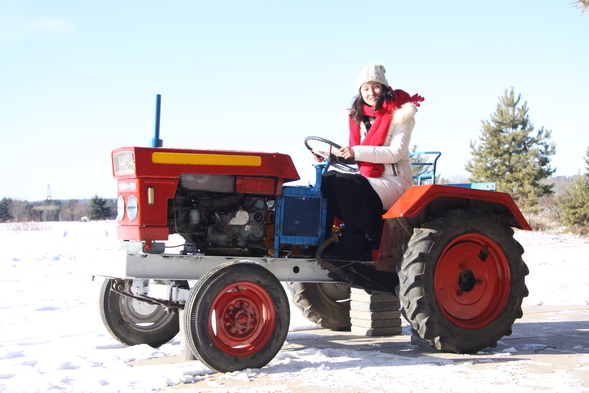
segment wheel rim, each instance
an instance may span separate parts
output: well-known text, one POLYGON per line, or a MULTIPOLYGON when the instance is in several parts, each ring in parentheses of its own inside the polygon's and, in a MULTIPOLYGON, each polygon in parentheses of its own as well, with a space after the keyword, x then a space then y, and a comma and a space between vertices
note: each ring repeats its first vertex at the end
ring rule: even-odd
POLYGON ((224 288, 216 297, 211 306, 208 325, 209 334, 217 347, 227 354, 237 356, 243 356, 250 355, 263 348, 273 335, 275 324, 275 310, 274 303, 267 291, 260 286, 251 282, 236 282, 224 288))
POLYGON ((319 283, 319 290, 324 298, 330 302, 338 304, 350 298, 350 290, 348 286, 340 284, 324 283, 319 283))
POLYGON ((437 265, 434 278, 434 289, 437 302, 444 315, 455 324, 461 327, 469 329, 476 329, 486 326, 497 318, 507 301, 510 292, 511 282, 509 263, 501 248, 492 240, 484 235, 472 233, 460 236, 453 240, 444 251, 437 265))
POLYGON ((125 296, 120 296, 120 304, 121 316, 126 321, 129 326, 133 326, 134 330, 142 330, 151 331, 167 324, 169 320, 174 316, 170 313, 166 313, 164 309, 159 306, 150 304, 134 299, 129 298, 125 296))

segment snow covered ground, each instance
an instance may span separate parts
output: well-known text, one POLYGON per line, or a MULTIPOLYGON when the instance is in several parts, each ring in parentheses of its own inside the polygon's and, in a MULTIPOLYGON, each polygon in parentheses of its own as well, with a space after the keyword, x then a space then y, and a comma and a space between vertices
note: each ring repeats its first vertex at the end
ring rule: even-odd
MULTIPOLYGON (((111 337, 100 321, 97 304, 100 281, 91 282, 91 275, 97 264, 117 257, 119 245, 114 222, 58 222, 36 224, 33 231, 15 231, 10 224, 0 224, 0 392, 146 392, 195 381, 210 380, 208 389, 186 389, 192 391, 232 392, 237 391, 317 391, 304 388, 311 382, 325 391, 394 392, 488 392, 505 389, 511 392, 529 392, 533 390, 524 383, 528 378, 543 390, 563 392, 583 392, 582 382, 572 374, 565 372, 537 374, 520 371, 518 380, 514 380, 513 372, 522 362, 504 363, 494 369, 474 369, 466 363, 425 356, 398 356, 374 348, 368 364, 365 355, 353 350, 306 348, 280 352, 267 368, 226 374, 212 379, 212 371, 196 361, 192 362, 132 367, 130 361, 169 357, 180 354, 179 337, 158 349, 147 346, 124 347, 111 337), (258 378, 272 379, 273 384, 267 386, 231 387, 218 381, 249 381, 258 378)), ((524 258, 530 269, 527 284, 531 292, 523 305, 589 305, 589 241, 575 236, 522 231, 515 235, 526 250, 524 258)), ((289 341, 301 336, 300 330, 313 327, 294 310, 289 341)), ((495 354, 499 358, 510 355, 510 351, 497 347, 495 354)), ((589 368, 589 356, 585 355, 582 367, 589 368)), ((587 354, 589 343, 579 352, 587 354)))

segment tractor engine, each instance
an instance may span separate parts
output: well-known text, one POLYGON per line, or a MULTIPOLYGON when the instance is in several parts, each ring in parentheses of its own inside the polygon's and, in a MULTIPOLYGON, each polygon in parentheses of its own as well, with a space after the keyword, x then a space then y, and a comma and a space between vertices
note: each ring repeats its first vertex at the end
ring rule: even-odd
POLYGON ((161 248, 156 251, 151 247, 157 240, 168 240, 169 234, 179 234, 186 240, 184 253, 201 253, 211 255, 244 256, 259 256, 268 255, 268 249, 272 247, 271 240, 274 236, 273 227, 269 222, 270 213, 274 212, 277 199, 282 195, 284 182, 298 180, 299 176, 290 157, 285 154, 257 152, 200 150, 134 147, 122 147, 112 151, 113 174, 117 181, 118 237, 125 242, 142 244, 144 250, 151 252, 163 252, 161 248))
POLYGON ((181 185, 174 199, 170 200, 168 215, 168 225, 171 233, 179 233, 186 241, 185 250, 189 252, 202 252, 210 255, 261 256, 266 254, 264 243, 266 236, 267 219, 269 210, 269 199, 264 197, 239 194, 224 194, 189 190, 181 185))

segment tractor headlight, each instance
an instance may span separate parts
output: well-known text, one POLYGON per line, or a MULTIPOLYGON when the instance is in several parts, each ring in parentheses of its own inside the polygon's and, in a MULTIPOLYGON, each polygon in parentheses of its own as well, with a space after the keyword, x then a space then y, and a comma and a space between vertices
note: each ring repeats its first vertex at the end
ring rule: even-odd
POLYGON ((124 219, 125 213, 125 201, 123 196, 121 195, 119 195, 117 201, 117 217, 118 221, 122 221, 124 219))
POLYGON ((113 155, 113 167, 115 176, 127 175, 131 175, 135 174, 135 159, 134 152, 130 151, 121 151, 113 155))
POLYGON ((131 195, 128 199, 126 211, 128 216, 131 221, 135 221, 138 215, 138 203, 137 198, 133 195, 131 195))

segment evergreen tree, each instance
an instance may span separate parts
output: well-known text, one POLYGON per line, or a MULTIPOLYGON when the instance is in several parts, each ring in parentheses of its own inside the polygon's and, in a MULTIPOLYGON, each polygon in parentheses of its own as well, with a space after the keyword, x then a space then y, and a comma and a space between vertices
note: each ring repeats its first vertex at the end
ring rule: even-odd
POLYGON ((98 197, 96 194, 90 201, 88 208, 88 218, 91 220, 102 220, 111 218, 113 214, 113 207, 109 200, 98 197))
POLYGON ((470 181, 475 182, 496 182, 498 191, 507 192, 517 201, 524 211, 531 212, 541 196, 552 194, 552 184, 540 184, 541 179, 547 179, 556 170, 550 167, 550 156, 555 153, 555 144, 547 141, 550 137, 551 131, 542 128, 533 135, 534 125, 529 121, 527 102, 521 103, 521 94, 516 97, 513 88, 505 91, 503 97, 500 97, 495 113, 491 115, 491 120, 482 120, 482 128, 478 143, 471 141, 470 146, 472 157, 464 168, 471 174, 470 181))
POLYGON ((0 222, 5 222, 9 221, 13 218, 11 214, 11 206, 12 200, 9 198, 4 197, 0 202, 0 222))
POLYGON ((105 206, 106 211, 109 213, 107 217, 107 219, 116 219, 117 213, 116 199, 107 199, 105 206))
POLYGON ((41 221, 47 221, 45 222, 52 221, 59 221, 59 210, 57 209, 47 209, 42 211, 41 217, 41 221))
POLYGON ((561 223, 569 227, 580 234, 589 234, 589 149, 588 147, 585 159, 587 174, 578 174, 569 185, 565 194, 559 200, 559 208, 561 211, 560 219, 561 223))

